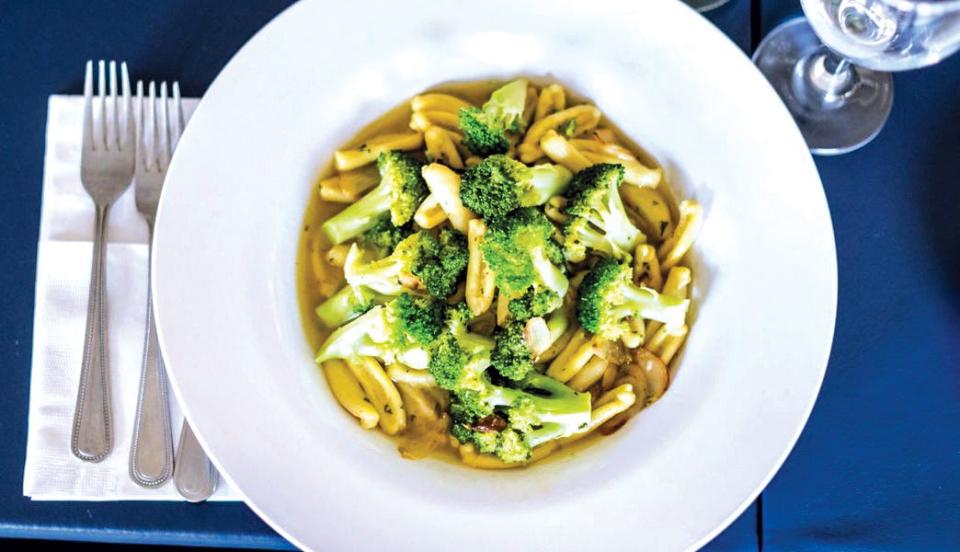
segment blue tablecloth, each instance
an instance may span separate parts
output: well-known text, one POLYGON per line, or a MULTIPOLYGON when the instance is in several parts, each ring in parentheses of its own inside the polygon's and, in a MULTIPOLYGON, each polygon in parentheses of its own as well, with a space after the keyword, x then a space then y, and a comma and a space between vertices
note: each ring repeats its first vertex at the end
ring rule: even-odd
MULTIPOLYGON (((960 549, 960 479, 956 470, 960 453, 960 324, 960 235, 953 214, 958 206, 960 157, 960 55, 936 67, 897 76, 897 99, 889 125, 874 143, 855 154, 818 161, 835 223, 840 271, 840 306, 834 350, 821 398, 795 451, 760 500, 709 545, 709 550, 756 550, 762 544, 780 550, 831 549, 960 549)), ((80 93, 82 63, 89 58, 126 59, 140 76, 180 80, 185 94, 200 96, 232 54, 257 30, 290 2, 181 0, 18 3, 0 0, 0 74, 5 75, 0 102, 0 289, 5 290, 0 316, 0 381, 4 396, 0 409, 0 536, 127 542, 282 548, 290 547, 242 504, 96 503, 32 503, 21 495, 30 360, 34 277, 38 229, 46 99, 51 93, 80 93)), ((746 51, 775 24, 799 10, 791 0, 735 0, 708 16, 746 51)))

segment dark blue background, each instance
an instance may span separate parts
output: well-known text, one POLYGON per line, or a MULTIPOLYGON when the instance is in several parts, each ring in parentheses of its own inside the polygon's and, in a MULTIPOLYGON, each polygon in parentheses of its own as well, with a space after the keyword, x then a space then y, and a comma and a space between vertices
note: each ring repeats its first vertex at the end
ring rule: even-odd
MULTIPOLYGON (((835 223, 840 273, 839 313, 833 353, 820 399, 794 452, 758 502, 709 545, 712 550, 754 550, 761 546, 776 550, 960 549, 960 316, 960 231, 956 221, 960 192, 960 62, 960 55, 935 67, 896 75, 897 96, 890 122, 878 139, 862 150, 842 157, 817 159, 835 223)), ((33 3, 0 0, 0 245, 0 286, 4 299, 0 313, 0 387, 3 391, 0 413, 0 535, 127 542, 263 547, 289 547, 242 504, 96 503, 32 503, 21 496, 24 455, 35 269, 47 95, 55 93, 79 93, 82 64, 87 58, 126 59, 137 77, 179 80, 186 95, 200 96, 235 50, 290 2, 187 0, 55 2, 33 3)), ((800 10, 796 0, 735 0, 709 17, 747 52, 771 27, 800 10)))

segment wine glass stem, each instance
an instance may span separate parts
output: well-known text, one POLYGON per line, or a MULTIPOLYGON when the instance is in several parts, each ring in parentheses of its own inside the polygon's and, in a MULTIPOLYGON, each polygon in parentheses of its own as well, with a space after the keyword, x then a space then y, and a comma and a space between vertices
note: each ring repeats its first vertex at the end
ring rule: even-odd
POLYGON ((854 65, 845 58, 824 47, 798 60, 793 76, 793 90, 796 97, 800 99, 809 106, 822 109, 842 104, 847 95, 854 90, 858 83, 859 79, 854 65))

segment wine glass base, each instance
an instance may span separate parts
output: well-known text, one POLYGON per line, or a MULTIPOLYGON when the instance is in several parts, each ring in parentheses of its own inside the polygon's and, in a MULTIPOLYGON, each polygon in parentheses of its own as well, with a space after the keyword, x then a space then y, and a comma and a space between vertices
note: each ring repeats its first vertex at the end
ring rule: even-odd
POLYGON ((890 113, 893 99, 893 83, 891 74, 855 66, 855 83, 841 95, 832 96, 816 89, 802 76, 804 62, 826 48, 803 17, 780 24, 763 39, 753 56, 753 61, 778 93, 793 116, 811 151, 820 155, 833 155, 845 153, 863 146, 875 137, 883 127, 890 113))

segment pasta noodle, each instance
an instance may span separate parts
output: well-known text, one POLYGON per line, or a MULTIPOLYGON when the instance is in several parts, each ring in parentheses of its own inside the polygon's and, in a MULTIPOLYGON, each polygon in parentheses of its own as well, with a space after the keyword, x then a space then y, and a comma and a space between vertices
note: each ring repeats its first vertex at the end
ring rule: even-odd
POLYGON ((389 379, 378 361, 370 357, 355 357, 345 360, 348 366, 365 393, 366 397, 379 416, 379 425, 384 432, 390 435, 397 434, 405 428, 406 422, 406 417, 400 394, 395 385, 389 379))
POLYGON ((418 208, 414 215, 414 220, 420 227, 428 229, 433 228, 441 224, 447 219, 447 215, 441 205, 438 197, 430 193, 424 200, 418 208))
POLYGON ((448 167, 438 163, 423 166, 422 173, 428 187, 450 221, 452 226, 462 233, 467 234, 470 221, 476 219, 476 215, 464 206, 460 198, 460 176, 448 167))
POLYGON ((334 246, 327 251, 326 260, 329 264, 335 267, 342 268, 345 263, 346 258, 351 246, 346 244, 340 244, 335 246, 334 246))
POLYGON ((411 100, 411 109, 415 112, 421 112, 438 111, 456 114, 463 108, 471 107, 471 104, 449 94, 433 93, 429 93, 416 96, 411 100))
POLYGON ((331 360, 322 364, 326 379, 335 397, 343 408, 358 419, 362 427, 369 429, 375 427, 379 421, 379 415, 376 409, 367 401, 363 390, 358 380, 344 362, 340 360, 331 360))
POLYGON ((430 128, 436 126, 455 131, 458 127, 458 118, 456 114, 444 111, 419 111, 413 113, 411 117, 410 128, 420 132, 424 132, 430 128))
POLYGON ((430 127, 425 132, 426 155, 429 160, 437 160, 454 169, 462 169, 464 166, 460 153, 451 137, 449 132, 439 127, 430 127))
POLYGON ((379 183, 381 177, 375 167, 363 167, 365 168, 350 171, 322 180, 319 186, 321 200, 340 203, 350 203, 357 200, 361 195, 379 183))
POLYGON ((393 150, 410 151, 423 147, 423 134, 419 132, 409 133, 385 134, 371 139, 353 149, 341 150, 334 153, 334 159, 337 170, 342 172, 352 170, 374 162, 381 153, 393 150))
POLYGON ((489 309, 493 301, 495 290, 493 273, 490 271, 479 247, 479 242, 486 230, 486 224, 480 219, 473 219, 468 224, 468 240, 469 256, 466 279, 466 287, 465 291, 467 304, 474 316, 478 316, 489 309))
POLYGON ((563 87, 557 84, 553 84, 543 88, 539 96, 534 117, 534 121, 540 121, 548 115, 565 109, 566 105, 566 99, 563 87))
POLYGON ((574 147, 563 137, 554 130, 551 129, 546 132, 540 142, 540 147, 544 154, 554 162, 563 166, 573 172, 578 172, 594 164, 574 147))
POLYGON ((548 130, 555 130, 568 121, 574 121, 575 134, 580 134, 596 127, 600 120, 601 112, 593 105, 578 105, 546 116, 532 125, 527 131, 522 142, 518 148, 520 160, 527 164, 539 160, 543 155, 539 145, 541 139, 548 130))
POLYGON ((685 200, 680 203, 679 208, 680 219, 673 236, 661 245, 658 253, 661 259, 661 266, 663 270, 668 270, 678 263, 683 256, 689 249, 699 232, 702 221, 702 208, 696 201, 685 200))
POLYGON ((573 389, 579 391, 584 391, 590 388, 594 384, 601 379, 608 366, 608 362, 599 356, 593 356, 583 367, 567 384, 573 389))
POLYGON ((651 187, 631 186, 623 186, 620 191, 624 200, 639 216, 637 221, 642 230, 653 240, 662 241, 670 237, 673 233, 674 225, 667 201, 657 189, 651 187))
POLYGON ((655 248, 648 244, 641 244, 637 246, 634 258, 634 281, 638 284, 659 291, 663 284, 659 261, 657 257, 655 248))
POLYGON ((561 382, 566 383, 580 372, 596 352, 601 342, 599 338, 591 337, 581 329, 570 341, 567 346, 553 361, 547 370, 547 374, 561 382))

